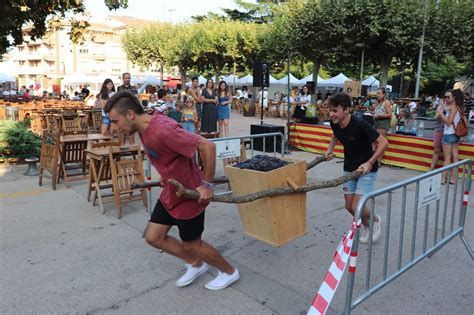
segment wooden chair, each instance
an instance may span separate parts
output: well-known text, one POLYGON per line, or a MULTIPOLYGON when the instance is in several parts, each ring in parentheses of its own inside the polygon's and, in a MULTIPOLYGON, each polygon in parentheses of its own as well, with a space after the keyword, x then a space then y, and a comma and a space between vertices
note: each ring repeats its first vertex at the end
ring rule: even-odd
MULTIPOLYGON (((103 160, 99 170, 98 171, 98 181, 101 188, 113 188, 112 184, 109 184, 108 182, 112 180, 112 176, 111 171, 109 159, 105 158, 103 160), (104 185, 100 183, 104 181, 108 183, 104 185)), ((96 206, 97 196, 96 190, 94 184, 95 184, 91 175, 93 172, 92 168, 94 167, 92 160, 89 166, 89 174, 88 191, 87 200, 90 201, 90 197, 92 192, 94 192, 93 206, 96 206)), ((98 148, 104 148, 114 146, 120 146, 120 141, 104 141, 106 142, 92 143, 91 145, 91 149, 98 148)))
POLYGON ((80 118, 77 114, 75 115, 68 116, 64 115, 61 116, 62 126, 62 131, 65 132, 72 132, 83 131, 82 121, 81 116, 80 118))
POLYGON ((98 112, 94 111, 92 113, 92 128, 95 132, 99 133, 100 132, 101 124, 102 116, 101 118, 101 113, 99 110, 98 112))
POLYGON ((130 185, 137 183, 144 183, 143 161, 140 146, 138 145, 131 146, 125 146, 117 147, 113 146, 109 147, 109 158, 112 177, 113 191, 116 207, 116 214, 119 219, 122 214, 122 210, 121 201, 130 201, 142 199, 145 209, 147 209, 147 204, 146 189, 132 189, 130 185), (133 195, 135 192, 139 192, 139 195, 133 195), (122 195, 126 195, 123 199, 122 195))
POLYGON ((43 134, 40 152, 40 161, 39 180, 39 184, 41 187, 45 170, 51 173, 53 190, 56 190, 56 183, 58 171, 59 153, 59 142, 57 138, 50 138, 43 134))
POLYGON ((68 182, 73 178, 78 179, 84 179, 86 175, 86 154, 84 150, 87 149, 87 140, 76 140, 74 141, 68 141, 64 142, 59 146, 60 150, 60 166, 58 180, 57 178, 58 183, 61 178, 63 178, 65 182, 67 188, 69 188, 68 182), (68 171, 73 170, 77 170, 79 169, 82 171, 79 173, 68 173, 68 171))

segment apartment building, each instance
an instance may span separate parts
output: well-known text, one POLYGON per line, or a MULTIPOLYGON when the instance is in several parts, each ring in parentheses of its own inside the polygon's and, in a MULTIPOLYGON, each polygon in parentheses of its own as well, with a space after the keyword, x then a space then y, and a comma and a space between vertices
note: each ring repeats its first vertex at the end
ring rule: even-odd
POLYGON ((122 47, 121 38, 128 28, 139 26, 153 21, 143 20, 129 17, 109 16, 102 23, 90 22, 90 26, 85 34, 85 41, 81 44, 73 44, 69 38, 71 27, 67 21, 61 22, 61 29, 54 31, 35 41, 28 40, 28 33, 31 29, 31 26, 24 27, 25 43, 16 47, 10 54, 16 67, 19 86, 33 87, 38 90, 45 90, 59 92, 68 87, 77 86, 81 84, 88 84, 93 88, 100 85, 107 76, 116 82, 120 82, 120 77, 123 72, 129 72, 137 76, 143 76, 155 69, 150 69, 146 72, 142 72, 138 67, 134 67, 128 58, 122 47))

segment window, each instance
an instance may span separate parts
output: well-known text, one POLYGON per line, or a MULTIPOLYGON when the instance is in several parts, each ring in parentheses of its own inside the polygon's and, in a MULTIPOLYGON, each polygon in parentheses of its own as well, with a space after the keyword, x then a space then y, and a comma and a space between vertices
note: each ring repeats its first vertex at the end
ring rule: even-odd
POLYGON ((22 66, 26 63, 25 62, 24 60, 20 60, 19 63, 20 66, 22 66))

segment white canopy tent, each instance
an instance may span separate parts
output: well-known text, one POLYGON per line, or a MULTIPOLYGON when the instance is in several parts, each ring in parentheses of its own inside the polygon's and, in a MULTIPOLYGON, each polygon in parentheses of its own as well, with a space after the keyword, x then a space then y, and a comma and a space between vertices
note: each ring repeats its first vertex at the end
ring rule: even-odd
MULTIPOLYGON (((299 85, 301 85, 302 86, 306 84, 306 82, 311 81, 313 81, 313 75, 311 74, 299 80, 298 86, 299 85)), ((317 78, 317 82, 318 86, 322 83, 323 83, 326 81, 319 76, 317 78)))
POLYGON ((151 75, 148 75, 143 78, 142 79, 143 84, 148 85, 161 85, 162 83, 160 79, 155 76, 151 75))
POLYGON ((234 78, 237 83, 238 78, 232 74, 229 75, 224 77, 222 80, 226 82, 228 86, 229 85, 233 85, 234 81, 234 78))
POLYGON ((352 80, 340 72, 339 74, 320 83, 318 81, 318 86, 325 87, 344 87, 344 83, 345 81, 349 81, 352 80))
MULTIPOLYGON (((300 80, 299 80, 290 73, 289 75, 290 77, 290 85, 295 86, 293 85, 298 85, 300 80)), ((277 79, 277 84, 286 85, 288 84, 288 75, 284 77, 278 80, 277 79)))
MULTIPOLYGON (((362 81, 362 85, 364 85, 368 86, 368 92, 372 92, 376 91, 379 87, 381 82, 372 75, 362 81)), ((386 88, 388 92, 391 92, 392 90, 392 86, 390 85, 386 85, 386 88)))
POLYGON ((241 78, 237 79, 236 80, 236 84, 245 85, 252 85, 253 83, 253 76, 249 74, 241 78))

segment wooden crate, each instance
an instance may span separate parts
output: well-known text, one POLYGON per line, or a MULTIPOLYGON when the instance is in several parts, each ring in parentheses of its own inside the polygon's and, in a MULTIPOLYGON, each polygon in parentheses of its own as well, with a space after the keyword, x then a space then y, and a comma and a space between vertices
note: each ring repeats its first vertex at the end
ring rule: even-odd
MULTIPOLYGON (((306 234, 306 193, 286 195, 264 198, 248 203, 238 204, 239 213, 245 234, 274 246, 279 246, 288 242, 302 235, 306 234)), ((235 195, 243 195, 273 188, 288 186, 286 179, 290 178, 298 185, 302 185, 306 184, 306 161, 290 159, 284 159, 293 163, 284 167, 268 172, 263 172, 236 168, 232 166, 226 166, 226 173, 229 178, 231 188, 235 195)))
POLYGON ((345 81, 344 83, 344 87, 343 91, 348 94, 353 98, 360 97, 361 95, 361 82, 359 81, 345 81))

